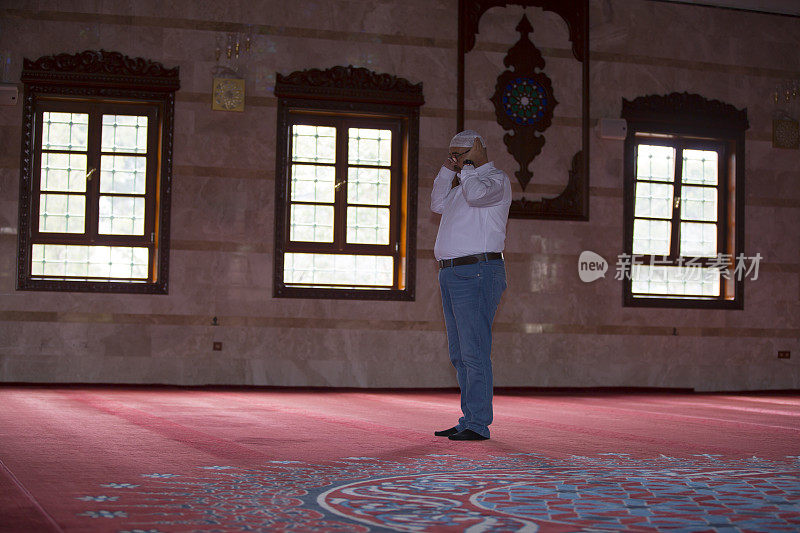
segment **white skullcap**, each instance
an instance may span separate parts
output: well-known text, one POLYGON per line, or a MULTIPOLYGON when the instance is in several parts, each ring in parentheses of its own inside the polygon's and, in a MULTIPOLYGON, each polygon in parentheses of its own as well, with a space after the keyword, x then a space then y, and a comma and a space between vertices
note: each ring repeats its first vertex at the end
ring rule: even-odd
POLYGON ((479 133, 473 130, 464 130, 454 136, 450 142, 449 146, 456 147, 470 148, 473 146, 475 138, 479 139, 483 147, 486 148, 486 144, 485 141, 479 133))

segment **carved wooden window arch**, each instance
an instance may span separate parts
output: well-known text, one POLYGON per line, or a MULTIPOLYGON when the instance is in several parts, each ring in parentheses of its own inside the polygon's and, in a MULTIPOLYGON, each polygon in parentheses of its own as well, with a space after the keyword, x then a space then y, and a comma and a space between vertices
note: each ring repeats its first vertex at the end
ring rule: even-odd
MULTIPOLYGON (((554 12, 562 17, 568 26, 573 55, 581 63, 582 71, 581 95, 582 99, 581 148, 573 157, 567 185, 559 196, 530 202, 524 198, 512 201, 509 213, 510 218, 569 220, 589 220, 589 140, 590 126, 589 91, 589 0, 527 0, 511 2, 499 0, 459 0, 458 11, 458 46, 457 69, 458 80, 457 97, 457 131, 464 130, 464 108, 465 56, 474 46, 481 16, 491 7, 505 7, 510 4, 525 7, 537 7, 554 12)), ((538 52, 528 39, 525 24, 528 18, 524 17, 517 29, 522 36, 506 57, 505 65, 514 65, 514 60, 521 60, 520 65, 527 71, 525 75, 535 76, 534 67, 527 58, 538 52), (524 52, 514 57, 514 48, 524 47, 524 52)), ((510 134, 505 139, 511 153, 520 164, 520 171, 515 173, 524 191, 530 177, 527 165, 539 151, 530 147, 530 139, 509 145, 510 134)), ((497 111, 498 121, 504 129, 510 129, 497 111)), ((518 138, 522 132, 529 133, 529 128, 514 128, 518 138)))
POLYGON ((313 69, 276 76, 275 94, 278 99, 276 152, 275 253, 274 261, 273 294, 277 297, 388 300, 413 300, 415 296, 416 232, 419 108, 424 102, 421 83, 413 84, 402 78, 361 68, 337 66, 325 70, 313 69), (362 239, 359 234, 358 212, 371 216, 386 216, 389 225, 374 228, 375 238, 362 239), (362 171, 378 181, 376 187, 385 189, 386 197, 365 200, 359 197, 361 180, 357 177, 362 171), (361 134, 381 136, 375 143, 383 150, 376 161, 361 161, 361 134), (323 228, 318 234, 315 219, 312 235, 300 213, 313 211, 315 217, 320 209, 323 228), (313 171, 314 187, 323 182, 319 189, 300 193, 302 175, 313 171), (380 276, 366 269, 360 274, 358 261, 380 263, 383 270, 380 276), (299 152, 301 144, 313 143, 312 156, 299 152), (355 231, 352 226, 351 215, 355 215, 355 231))
POLYGON ((24 85, 18 238, 18 290, 31 290, 167 294, 168 290, 171 179, 173 151, 174 98, 180 84, 178 67, 167 69, 161 63, 102 50, 25 59, 21 76, 24 85))

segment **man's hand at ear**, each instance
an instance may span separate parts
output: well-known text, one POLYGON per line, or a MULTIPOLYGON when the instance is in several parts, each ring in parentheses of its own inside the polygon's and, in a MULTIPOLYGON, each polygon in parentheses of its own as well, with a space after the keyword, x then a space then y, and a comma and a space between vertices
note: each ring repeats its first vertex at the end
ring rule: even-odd
POLYGON ((462 162, 466 160, 470 160, 474 162, 476 168, 488 162, 488 159, 485 147, 482 144, 480 140, 476 138, 473 143, 473 145, 469 152, 466 154, 462 160, 462 162))

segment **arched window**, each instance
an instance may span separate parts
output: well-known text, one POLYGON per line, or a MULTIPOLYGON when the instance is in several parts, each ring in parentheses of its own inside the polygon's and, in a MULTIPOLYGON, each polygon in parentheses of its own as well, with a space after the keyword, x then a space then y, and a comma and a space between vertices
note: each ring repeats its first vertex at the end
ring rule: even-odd
POLYGON ((21 79, 24 85, 19 217, 18 290, 167 293, 174 95, 179 86, 178 68, 166 69, 159 63, 102 50, 42 57, 35 61, 25 59, 21 79))
POLYGON ((404 79, 351 66, 298 72, 277 77, 275 95, 279 98, 277 128, 274 296, 281 297, 410 300, 414 299, 416 228, 418 130, 419 106, 423 104, 422 84, 412 85, 404 79))
POLYGON ((624 168, 625 190, 625 263, 623 267, 624 304, 628 306, 715 308, 742 309, 744 277, 758 258, 744 257, 744 134, 748 126, 746 110, 737 110, 733 106, 687 93, 674 93, 667 96, 646 96, 623 102, 622 116, 628 123, 624 168))

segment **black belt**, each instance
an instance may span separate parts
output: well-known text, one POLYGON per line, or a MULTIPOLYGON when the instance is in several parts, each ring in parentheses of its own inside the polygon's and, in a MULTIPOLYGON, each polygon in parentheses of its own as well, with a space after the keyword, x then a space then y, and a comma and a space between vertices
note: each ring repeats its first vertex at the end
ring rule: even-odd
POLYGON ((503 259, 503 254, 500 252, 493 252, 491 253, 484 253, 476 254, 450 259, 438 260, 439 267, 442 268, 468 264, 473 264, 481 261, 485 261, 497 259, 503 259))

